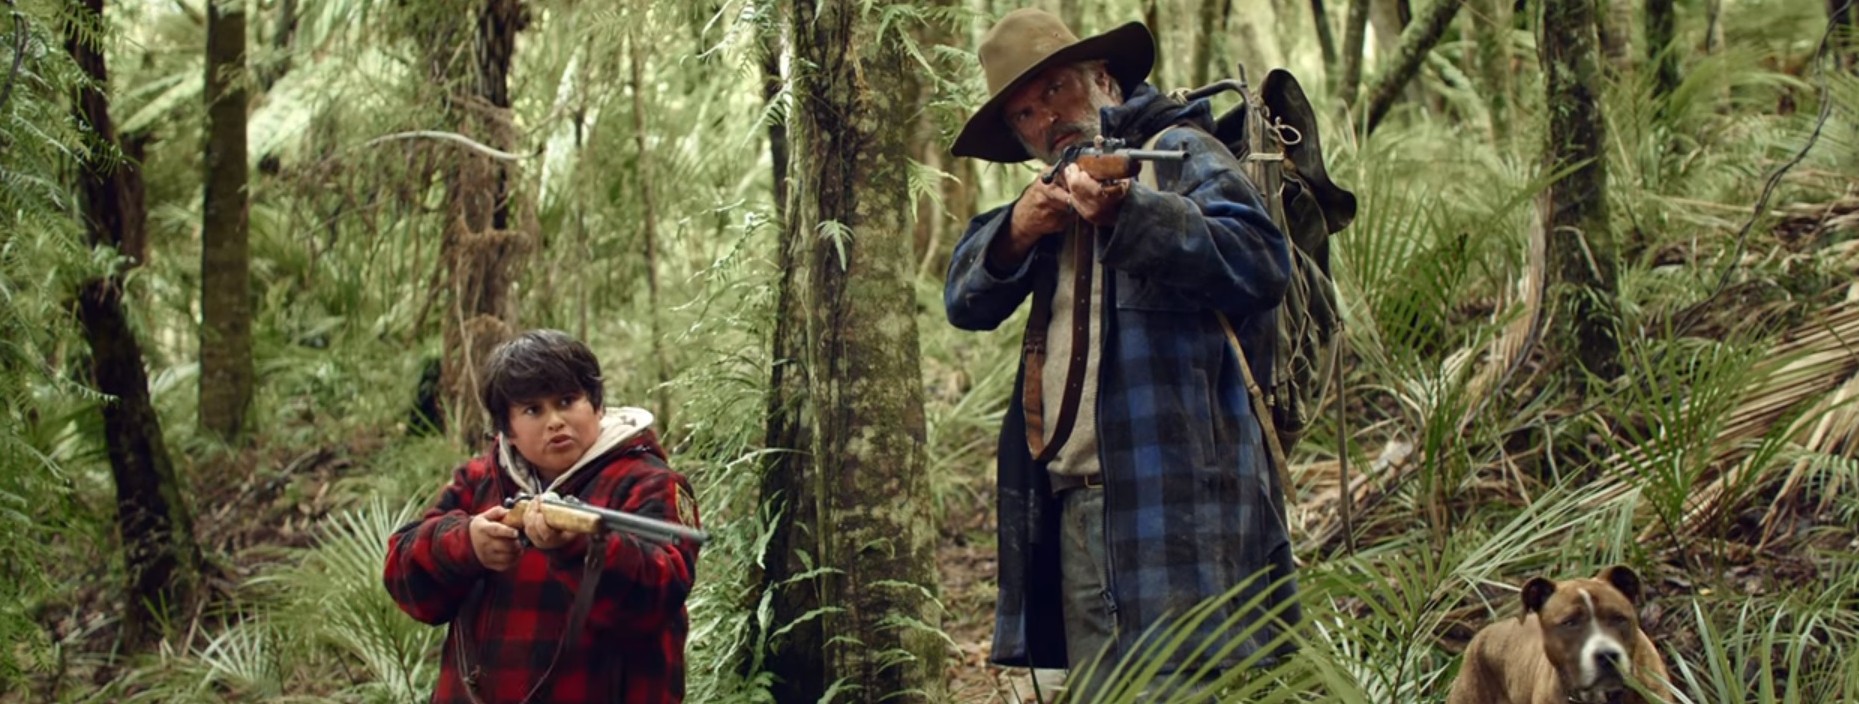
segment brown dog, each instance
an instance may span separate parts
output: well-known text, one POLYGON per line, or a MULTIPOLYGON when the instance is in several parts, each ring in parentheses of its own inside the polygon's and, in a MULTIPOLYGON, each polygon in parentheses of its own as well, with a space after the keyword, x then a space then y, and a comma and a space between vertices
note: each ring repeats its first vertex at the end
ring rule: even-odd
POLYGON ((1494 623, 1479 632, 1468 645, 1461 669, 1448 697, 1448 704, 1644 704, 1647 700, 1627 686, 1628 677, 1639 682, 1661 702, 1670 701, 1664 685, 1669 676, 1662 659, 1650 638, 1641 630, 1636 608, 1641 596, 1640 579, 1628 566, 1613 566, 1593 578, 1555 582, 1539 577, 1529 580, 1522 589, 1523 617, 1494 623))

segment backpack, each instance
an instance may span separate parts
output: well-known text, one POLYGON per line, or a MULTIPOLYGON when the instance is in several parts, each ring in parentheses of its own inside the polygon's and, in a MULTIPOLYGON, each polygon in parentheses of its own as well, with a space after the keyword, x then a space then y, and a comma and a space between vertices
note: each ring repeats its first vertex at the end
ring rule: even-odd
POLYGON ((1294 448, 1312 422, 1326 392, 1336 359, 1341 320, 1329 257, 1329 237, 1347 227, 1356 215, 1355 195, 1331 182, 1324 167, 1315 114, 1293 74, 1281 68, 1270 71, 1257 93, 1249 89, 1243 64, 1238 67, 1238 80, 1228 79, 1190 91, 1176 92, 1175 97, 1186 102, 1232 90, 1243 96, 1240 103, 1215 119, 1213 135, 1244 163, 1245 172, 1263 198, 1271 219, 1289 240, 1293 272, 1277 317, 1271 389, 1260 389, 1229 321, 1219 313, 1221 323, 1240 358, 1245 380, 1281 482, 1286 478, 1285 453, 1294 448))

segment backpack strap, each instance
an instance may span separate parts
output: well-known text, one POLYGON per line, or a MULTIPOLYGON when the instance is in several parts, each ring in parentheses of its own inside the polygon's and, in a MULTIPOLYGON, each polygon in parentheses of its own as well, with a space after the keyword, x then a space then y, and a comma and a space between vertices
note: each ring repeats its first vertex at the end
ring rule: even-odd
MULTIPOLYGON (((1222 311, 1214 308, 1213 312, 1238 360, 1247 394, 1260 425, 1275 478, 1281 494, 1289 491, 1290 487, 1286 457, 1280 444, 1268 398, 1255 380, 1246 354, 1229 319, 1222 311)), ((1144 168, 1139 171, 1138 178, 1139 183, 1154 190, 1160 190, 1153 169, 1144 168)), ((1146 150, 1155 150, 1163 136, 1177 127, 1172 125, 1156 133, 1143 145, 1146 150)), ((1287 503, 1281 499, 1277 504, 1281 520, 1288 520, 1287 503)), ((1263 200, 1271 201, 1276 199, 1267 197, 1263 200)))

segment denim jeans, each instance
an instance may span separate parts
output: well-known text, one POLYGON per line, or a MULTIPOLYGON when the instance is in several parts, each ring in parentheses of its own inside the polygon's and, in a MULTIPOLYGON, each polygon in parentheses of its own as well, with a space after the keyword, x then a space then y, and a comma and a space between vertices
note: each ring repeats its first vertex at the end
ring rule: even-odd
MULTIPOLYGON (((1113 644, 1116 637, 1116 624, 1106 578, 1108 570, 1104 532, 1104 497, 1102 487, 1081 487, 1061 493, 1061 565, 1063 592, 1063 620, 1070 667, 1064 689, 1066 702, 1077 704, 1094 701, 1108 693, 1105 686, 1119 663, 1113 644)), ((1137 695, 1137 701, 1145 701, 1164 687, 1169 676, 1163 675, 1137 695)), ((1202 684, 1167 684, 1167 690, 1175 696, 1202 691, 1202 684)))

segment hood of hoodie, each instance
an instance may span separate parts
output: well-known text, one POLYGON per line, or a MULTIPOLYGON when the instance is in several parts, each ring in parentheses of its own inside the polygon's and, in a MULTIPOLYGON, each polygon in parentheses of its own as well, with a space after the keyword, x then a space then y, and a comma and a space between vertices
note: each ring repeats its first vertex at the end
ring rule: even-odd
POLYGON ((593 464, 628 440, 651 427, 655 417, 650 411, 636 407, 607 407, 599 423, 600 433, 597 439, 574 464, 546 486, 541 486, 542 481, 534 469, 515 449, 503 433, 497 435, 497 447, 499 463, 523 492, 535 495, 551 492, 569 481, 587 466, 593 464))
POLYGON ((1145 81, 1128 95, 1122 104, 1100 109, 1102 132, 1106 137, 1123 139, 1130 147, 1140 147, 1151 136, 1172 125, 1187 124, 1211 133, 1213 128, 1213 114, 1211 102, 1205 98, 1186 103, 1161 93, 1145 81))

